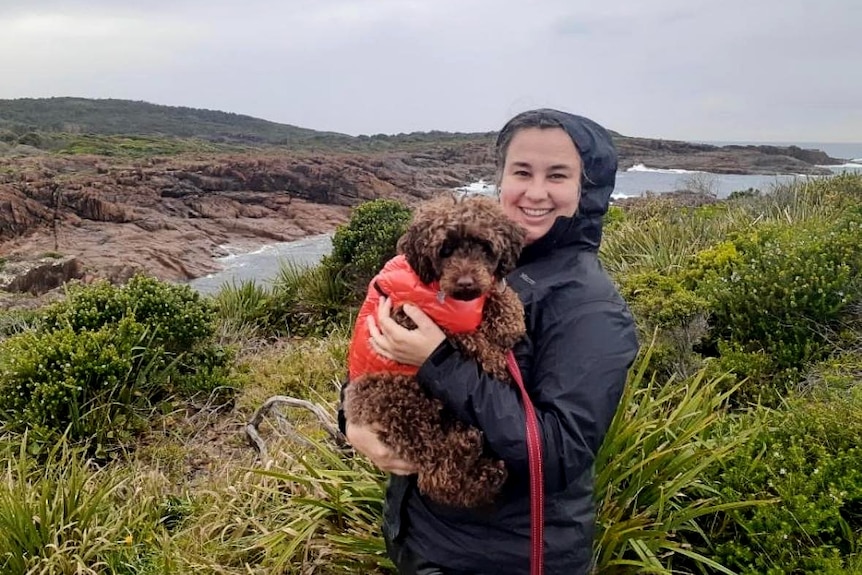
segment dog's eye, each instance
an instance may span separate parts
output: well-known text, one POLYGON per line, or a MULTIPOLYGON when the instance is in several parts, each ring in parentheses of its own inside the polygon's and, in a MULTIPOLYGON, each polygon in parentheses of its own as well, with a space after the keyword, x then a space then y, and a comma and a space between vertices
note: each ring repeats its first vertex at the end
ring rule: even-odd
POLYGON ((486 242, 480 242, 480 246, 484 254, 487 258, 492 260, 496 258, 493 247, 490 243, 486 242))
POLYGON ((450 243, 446 241, 441 247, 439 251, 439 258, 447 258, 451 256, 454 252, 454 246, 450 243))

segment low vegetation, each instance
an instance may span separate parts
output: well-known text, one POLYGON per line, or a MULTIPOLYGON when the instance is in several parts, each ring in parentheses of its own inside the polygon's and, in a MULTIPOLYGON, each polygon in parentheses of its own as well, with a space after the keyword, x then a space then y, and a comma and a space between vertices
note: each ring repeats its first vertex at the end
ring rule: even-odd
MULTIPOLYGON (((379 201, 363 205, 335 236, 333 254, 312 268, 285 267, 271 289, 250 282, 226 286, 212 299, 140 276, 123 285, 70 286, 63 302, 28 314, 0 312, 0 469, 0 574, 119 573, 123 574, 392 573, 379 533, 385 477, 361 457, 334 444, 308 412, 286 412, 261 427, 269 457, 261 462, 242 436, 246 421, 270 395, 287 395, 315 402, 334 415, 353 315, 369 276, 392 252, 410 211, 379 201), (305 442, 284 432, 284 423, 305 442)), ((624 399, 597 460, 597 565, 600 573, 862 574, 862 264, 856 244, 862 233, 862 175, 844 175, 784 186, 764 194, 748 191, 716 204, 676 206, 661 196, 610 212, 601 257, 635 312, 644 347, 630 373, 624 399)))
POLYGON ((382 134, 354 136, 287 125, 239 114, 210 110, 160 105, 130 100, 57 97, 40 99, 26 98, 0 101, 0 144, 29 146, 50 151, 136 157, 177 153, 271 147, 336 151, 383 151, 393 149, 402 150, 417 147, 479 144, 489 150, 494 137, 489 134, 475 133, 463 134, 436 131, 393 135, 382 134))

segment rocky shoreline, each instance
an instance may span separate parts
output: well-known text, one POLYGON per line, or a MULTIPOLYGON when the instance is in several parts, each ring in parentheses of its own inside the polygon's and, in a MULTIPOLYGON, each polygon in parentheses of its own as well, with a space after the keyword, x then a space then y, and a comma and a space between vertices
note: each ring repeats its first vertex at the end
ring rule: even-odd
MULTIPOLYGON (((269 150, 240 154, 192 155, 128 160, 99 156, 45 154, 27 150, 10 150, 0 158, 0 259, 6 265, 60 256, 75 259, 74 273, 85 280, 100 277, 120 282, 140 269, 166 280, 186 281, 217 270, 213 258, 224 254, 224 245, 248 249, 267 243, 289 241, 331 231, 348 220, 352 206, 376 198, 392 198, 411 204, 472 181, 493 179, 492 136, 484 135, 396 151, 356 153, 269 150)), ((820 152, 793 148, 755 147, 724 147, 614 136, 620 153, 620 170, 641 163, 653 168, 676 168, 724 173, 830 173, 823 165, 842 163, 820 152)))
POLYGON ((651 168, 670 169, 679 169, 708 172, 716 174, 789 175, 828 175, 832 172, 826 166, 843 164, 846 160, 833 158, 819 150, 807 150, 793 146, 789 147, 763 146, 718 146, 636 138, 624 138, 616 140, 620 156, 620 169, 627 169, 638 164, 643 164, 651 168))

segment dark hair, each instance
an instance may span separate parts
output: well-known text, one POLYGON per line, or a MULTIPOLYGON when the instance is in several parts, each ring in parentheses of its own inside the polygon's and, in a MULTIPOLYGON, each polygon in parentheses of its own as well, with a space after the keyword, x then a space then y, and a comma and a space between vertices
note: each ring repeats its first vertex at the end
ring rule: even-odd
POLYGON ((525 129, 534 128, 546 129, 559 128, 567 132, 565 126, 559 117, 560 112, 550 109, 536 109, 520 113, 509 120, 499 132, 496 140, 495 147, 496 178, 498 186, 501 180, 506 158, 511 141, 518 132, 525 129))

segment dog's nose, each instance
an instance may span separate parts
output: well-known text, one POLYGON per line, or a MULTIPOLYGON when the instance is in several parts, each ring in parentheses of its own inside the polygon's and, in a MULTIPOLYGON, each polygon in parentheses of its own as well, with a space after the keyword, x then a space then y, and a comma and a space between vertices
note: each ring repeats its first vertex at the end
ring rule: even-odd
POLYGON ((456 284, 459 289, 471 289, 474 285, 474 281, 472 277, 468 276, 460 276, 457 281, 456 284))

